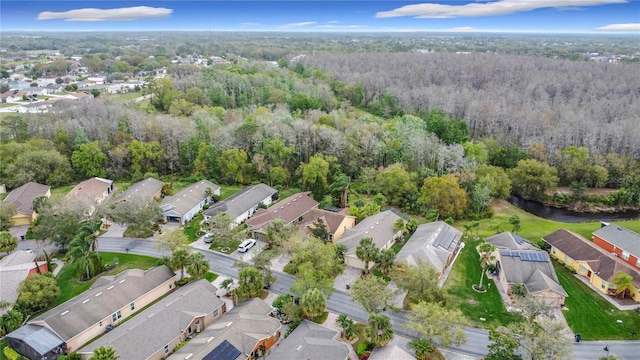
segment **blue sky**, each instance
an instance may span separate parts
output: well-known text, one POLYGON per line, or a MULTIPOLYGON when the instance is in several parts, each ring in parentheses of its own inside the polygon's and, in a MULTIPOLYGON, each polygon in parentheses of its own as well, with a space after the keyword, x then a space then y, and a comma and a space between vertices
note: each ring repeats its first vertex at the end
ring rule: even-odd
POLYGON ((377 32, 405 32, 416 31, 439 32, 517 32, 540 33, 611 33, 640 34, 640 0, 496 0, 370 1, 339 0, 329 1, 294 0, 286 1, 217 1, 213 0, 187 1, 58 1, 52 0, 30 1, 3 0, 0 4, 0 31, 158 31, 165 30, 206 31, 377 32))

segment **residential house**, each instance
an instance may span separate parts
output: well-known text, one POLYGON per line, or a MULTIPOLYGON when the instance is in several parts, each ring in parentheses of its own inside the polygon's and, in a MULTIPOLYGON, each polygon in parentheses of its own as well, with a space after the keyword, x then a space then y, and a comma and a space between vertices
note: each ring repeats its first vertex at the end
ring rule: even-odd
POLYGON ((16 112, 21 113, 47 113, 54 103, 50 101, 37 101, 30 103, 22 104, 13 108, 16 112))
POLYGON ((56 360, 61 355, 65 353, 63 340, 51 330, 45 327, 27 324, 6 335, 9 346, 23 356, 29 359, 46 360, 56 360))
POLYGON ((33 203, 34 199, 40 196, 44 196, 48 198, 51 196, 50 188, 49 186, 33 182, 29 182, 21 186, 12 190, 3 201, 6 204, 13 203, 16 207, 16 213, 11 218, 13 226, 29 225, 37 219, 37 214, 33 209, 33 203))
POLYGON ((531 244, 528 240, 510 232, 503 232, 498 234, 487 237, 484 241, 493 245, 498 249, 515 250, 540 250, 531 244))
POLYGON ((368 359, 371 360, 391 360, 389 359, 398 360, 415 360, 416 357, 401 347, 397 345, 386 345, 388 346, 377 347, 372 351, 368 359))
POLYGON ((161 199, 162 195, 163 182, 152 177, 148 178, 140 181, 133 184, 125 191, 115 196, 114 203, 124 202, 128 201, 132 198, 141 198, 146 204, 152 201, 161 199))
POLYGON ((106 76, 102 75, 92 75, 87 77, 86 81, 90 83, 99 84, 104 84, 107 80, 106 76))
POLYGON ((336 331, 310 321, 304 320, 289 334, 287 338, 282 340, 278 346, 272 350, 268 358, 270 360, 323 360, 327 359, 336 360, 348 360, 350 352, 349 345, 336 339, 340 334, 336 331))
POLYGON ((254 215, 245 222, 252 233, 254 238, 264 241, 268 241, 266 234, 266 228, 271 222, 277 219, 283 221, 286 226, 304 221, 306 215, 310 210, 318 207, 319 203, 310 196, 310 192, 300 192, 292 195, 280 201, 266 209, 258 209, 254 215))
POLYGON ((203 213, 205 222, 220 213, 224 213, 228 214, 235 224, 240 224, 250 218, 258 209, 260 205, 268 206, 278 198, 278 191, 275 189, 264 184, 258 184, 247 187, 224 200, 212 205, 203 213))
POLYGON ((460 248, 462 232, 454 228, 443 221, 438 221, 420 225, 411 237, 396 256, 396 263, 405 262, 410 265, 416 265, 420 262, 429 264, 436 269, 441 277, 442 277, 447 267, 451 265, 460 248))
MULTIPOLYGON (((74 352, 91 340, 116 326, 125 319, 172 290, 175 282, 175 274, 167 267, 163 265, 146 270, 134 269, 126 270, 115 276, 104 276, 99 278, 90 289, 39 316, 28 321, 30 328, 38 331, 42 328, 46 328, 53 332, 64 344, 64 349, 66 353, 74 352)), ((17 351, 26 357, 31 350, 39 348, 37 337, 31 343, 26 340, 31 338, 29 334, 24 334, 21 330, 19 341, 13 343, 9 335, 9 344, 17 351)))
POLYGON ((593 233, 593 243, 613 255, 613 254, 637 269, 640 269, 640 235, 630 230, 615 224, 602 224, 605 225, 593 233))
POLYGON ((192 359, 207 359, 244 360, 257 359, 269 353, 272 347, 277 343, 281 336, 281 322, 270 315, 273 309, 261 299, 253 298, 239 304, 229 311, 219 320, 205 329, 167 359, 173 360, 192 359))
MULTIPOLYGON (((48 269, 46 261, 37 261, 37 255, 23 250, 17 250, 0 259, 0 302, 15 303, 19 295, 18 290, 22 282, 29 277, 38 273, 46 273, 48 269)), ((0 309, 0 315, 2 315, 10 310, 9 308, 0 309)))
POLYGON ((90 215, 94 213, 97 207, 105 201, 112 193, 114 189, 113 186, 113 180, 103 179, 105 178, 94 177, 78 184, 66 194, 63 200, 66 202, 76 202, 86 209, 85 214, 90 215))
POLYGON ((178 345, 196 335, 220 318, 225 312, 225 303, 216 296, 217 288, 206 280, 202 279, 183 286, 116 328, 77 351, 85 360, 91 357, 96 349, 103 346, 111 346, 116 349, 121 359, 159 360, 167 357, 178 345))
POLYGON ((68 95, 69 98, 75 100, 89 100, 94 99, 94 95, 84 92, 76 92, 68 95))
POLYGON ((163 212, 165 220, 169 222, 177 222, 185 224, 194 218, 199 212, 203 210, 204 206, 212 203, 211 195, 220 195, 220 187, 207 180, 201 180, 188 186, 172 196, 166 196, 161 203, 161 208, 163 212))
POLYGON ((334 242, 340 240, 346 230, 351 229, 356 225, 356 217, 348 215, 348 208, 341 211, 332 211, 324 209, 317 209, 315 208, 310 210, 305 214, 301 228, 301 232, 304 234, 310 234, 317 227, 314 225, 318 219, 324 224, 327 229, 329 234, 328 238, 323 240, 334 242))
POLYGON ((0 99, 2 103, 11 103, 21 101, 23 100, 23 96, 27 96, 28 95, 26 91, 22 90, 9 90, 0 94, 0 99))
POLYGON ((24 90, 27 94, 29 96, 39 96, 46 95, 49 93, 49 89, 46 87, 30 87, 24 90))
MULTIPOLYGON (((368 217, 364 219, 353 228, 345 231, 338 243, 345 245, 348 249, 344 256, 346 265, 365 270, 365 264, 356 255, 356 249, 359 245, 361 239, 367 237, 371 238, 375 246, 380 249, 387 249, 391 247, 397 239, 402 236, 402 230, 395 230, 395 223, 402 218, 405 222, 409 220, 402 214, 393 209, 383 211, 379 213, 368 217)), ((368 266, 372 267, 375 263, 371 262, 368 266)))
POLYGON ((630 265, 626 262, 596 245, 592 242, 577 234, 565 229, 561 229, 542 238, 546 242, 551 246, 550 252, 553 257, 575 270, 577 274, 586 277, 591 285, 600 292, 604 294, 614 295, 618 286, 610 283, 620 271, 632 276, 635 289, 637 290, 628 294, 636 301, 640 301, 640 271, 630 265))
POLYGON ((498 250, 496 258, 496 266, 500 283, 503 289, 507 291, 516 284, 523 284, 527 290, 528 294, 535 298, 539 299, 554 307, 558 308, 564 305, 564 300, 568 295, 559 283, 558 279, 548 254, 542 250, 521 250, 517 251, 509 250, 498 250))

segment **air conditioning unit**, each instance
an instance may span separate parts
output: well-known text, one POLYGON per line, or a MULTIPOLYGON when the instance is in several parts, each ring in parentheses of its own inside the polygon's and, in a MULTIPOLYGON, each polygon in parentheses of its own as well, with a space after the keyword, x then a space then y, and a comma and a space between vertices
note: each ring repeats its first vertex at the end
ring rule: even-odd
POLYGON ((617 253, 613 252, 610 254, 615 257, 619 256, 618 255, 617 253))

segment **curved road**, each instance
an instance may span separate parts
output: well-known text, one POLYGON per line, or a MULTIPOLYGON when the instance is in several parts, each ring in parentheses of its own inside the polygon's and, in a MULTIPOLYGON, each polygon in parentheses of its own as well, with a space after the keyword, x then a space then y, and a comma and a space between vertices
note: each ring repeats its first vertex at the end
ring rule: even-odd
MULTIPOLYGON (((620 359, 628 360, 640 358, 640 341, 583 341, 579 343, 573 343, 573 354, 577 360, 596 360, 600 357, 606 355, 604 348, 608 346, 610 354, 614 354, 620 359)), ((129 253, 159 257, 167 256, 171 254, 156 249, 152 240, 114 237, 100 237, 98 241, 98 251, 129 253)), ((338 313, 343 313, 356 320, 363 322, 367 321, 368 315, 360 305, 351 301, 350 294, 336 289, 333 294, 328 300, 327 310, 338 313)), ((465 354, 478 357, 482 357, 486 355, 489 342, 487 331, 475 328, 467 328, 465 332, 467 337, 467 343, 458 347, 449 347, 448 349, 465 354)), ((226 255, 208 250, 192 249, 203 253, 210 264, 212 272, 238 279, 238 269, 232 266, 236 260, 226 255)), ((293 284, 294 276, 273 270, 273 274, 278 279, 269 291, 278 294, 286 294, 293 284)), ((402 327, 405 320, 403 312, 386 311, 390 317, 396 333, 409 337, 415 337, 402 327)))

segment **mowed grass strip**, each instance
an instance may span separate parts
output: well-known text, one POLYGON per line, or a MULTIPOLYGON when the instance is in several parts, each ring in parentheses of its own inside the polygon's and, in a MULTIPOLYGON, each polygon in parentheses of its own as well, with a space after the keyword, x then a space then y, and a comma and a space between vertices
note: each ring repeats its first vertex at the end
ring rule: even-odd
POLYGON ((638 335, 632 337, 631 330, 640 331, 640 314, 635 311, 620 311, 592 289, 577 278, 567 269, 553 261, 560 283, 569 296, 565 299, 565 304, 568 310, 563 310, 564 316, 573 332, 581 334, 584 340, 638 340, 638 335), (617 323, 619 319, 623 323, 617 323))

